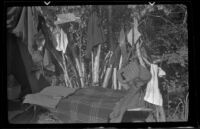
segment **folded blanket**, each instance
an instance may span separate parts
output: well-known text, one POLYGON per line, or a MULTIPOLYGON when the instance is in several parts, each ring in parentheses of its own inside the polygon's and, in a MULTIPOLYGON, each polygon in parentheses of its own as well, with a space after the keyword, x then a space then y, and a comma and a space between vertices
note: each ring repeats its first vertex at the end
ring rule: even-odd
POLYGON ((112 112, 115 105, 126 93, 125 91, 117 91, 110 89, 99 87, 92 87, 88 88, 85 88, 77 90, 74 94, 68 97, 61 100, 57 106, 56 110, 57 111, 52 113, 58 118, 65 123, 104 123, 108 122, 110 112, 111 113, 112 112))

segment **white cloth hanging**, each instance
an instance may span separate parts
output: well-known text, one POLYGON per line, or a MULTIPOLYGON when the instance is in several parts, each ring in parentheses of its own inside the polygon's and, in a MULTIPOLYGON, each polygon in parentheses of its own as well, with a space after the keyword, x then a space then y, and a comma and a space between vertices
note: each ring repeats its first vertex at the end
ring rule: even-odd
POLYGON ((60 28, 60 33, 59 31, 56 35, 55 34, 57 43, 56 46, 56 50, 61 51, 64 53, 66 52, 66 50, 68 43, 68 39, 66 33, 61 29, 60 28))
POLYGON ((165 75, 166 75, 165 71, 164 71, 159 67, 155 64, 151 64, 151 68, 150 73, 151 71, 152 76, 151 80, 148 82, 145 95, 144 98, 144 100, 155 105, 163 106, 161 105, 163 105, 163 101, 162 96, 159 89, 158 84, 158 76, 161 77, 165 75))

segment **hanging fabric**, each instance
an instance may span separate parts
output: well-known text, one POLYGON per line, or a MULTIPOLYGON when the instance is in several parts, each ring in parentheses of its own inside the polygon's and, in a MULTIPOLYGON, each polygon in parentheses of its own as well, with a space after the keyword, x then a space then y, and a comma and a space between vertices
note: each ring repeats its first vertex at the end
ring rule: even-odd
POLYGON ((93 47, 100 43, 104 43, 105 41, 105 36, 104 36, 102 28, 100 26, 100 21, 97 16, 97 14, 98 13, 94 12, 89 19, 88 25, 87 36, 87 42, 86 51, 86 55, 89 57, 91 51, 93 47))
POLYGON ((57 27, 55 31, 53 33, 55 37, 56 40, 56 44, 54 44, 56 48, 56 50, 61 51, 64 53, 66 52, 66 50, 68 43, 68 39, 66 33, 62 30, 64 29, 60 28, 57 27))
POLYGON ((144 98, 144 100, 148 102, 156 105, 161 106, 163 105, 163 101, 162 96, 159 89, 158 84, 158 79, 157 74, 160 78, 161 77, 165 75, 166 75, 165 71, 164 71, 155 64, 151 64, 151 68, 150 73, 151 71, 152 76, 151 80, 148 82, 145 95, 144 98))

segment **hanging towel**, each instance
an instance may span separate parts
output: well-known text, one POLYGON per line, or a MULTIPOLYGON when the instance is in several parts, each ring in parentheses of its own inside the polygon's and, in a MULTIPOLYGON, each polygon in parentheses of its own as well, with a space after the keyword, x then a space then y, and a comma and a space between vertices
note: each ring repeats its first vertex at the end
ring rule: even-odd
POLYGON ((145 95, 144 98, 144 100, 150 103, 161 106, 163 105, 163 101, 162 96, 159 89, 158 84, 158 79, 157 75, 159 75, 159 77, 161 77, 165 75, 166 75, 165 71, 164 71, 159 67, 155 64, 151 64, 151 68, 150 73, 151 71, 152 76, 151 80, 148 82, 145 95))
POLYGON ((86 53, 87 57, 90 57, 90 53, 94 45, 95 47, 97 44, 105 42, 105 36, 104 36, 102 28, 99 26, 99 22, 100 22, 97 16, 97 14, 95 11, 89 19, 88 26, 87 42, 86 53))
POLYGON ((54 34, 56 41, 57 44, 55 44, 56 50, 61 51, 64 53, 66 52, 66 50, 68 43, 68 39, 66 34, 61 27, 60 29, 58 28, 57 27, 57 32, 54 33, 54 34))

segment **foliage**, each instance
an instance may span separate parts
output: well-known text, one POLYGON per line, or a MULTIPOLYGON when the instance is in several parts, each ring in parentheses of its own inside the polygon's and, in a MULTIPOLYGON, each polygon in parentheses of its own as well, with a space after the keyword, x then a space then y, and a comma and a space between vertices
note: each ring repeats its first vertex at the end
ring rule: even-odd
POLYGON ((177 116, 177 120, 186 120, 186 118, 182 119, 179 118, 184 111, 183 108, 187 111, 188 103, 185 103, 188 94, 187 94, 189 86, 188 83, 188 40, 187 25, 186 21, 187 17, 187 11, 185 5, 158 5, 156 11, 149 12, 145 15, 146 23, 144 22, 142 31, 144 38, 147 42, 146 46, 147 45, 151 54, 151 59, 161 58, 162 60, 161 67, 167 72, 167 76, 161 81, 162 89, 168 91, 162 91, 168 94, 163 94, 167 109, 165 110, 169 110, 168 115, 168 119, 173 118, 171 117, 177 116), (182 103, 181 108, 178 107, 180 103, 176 103, 179 99, 182 103), (173 116, 170 115, 170 112, 172 112, 177 109, 177 110, 173 116), (173 104, 173 108, 169 106, 173 104))
MULTIPOLYGON (((86 6, 74 6, 42 7, 44 17, 47 17, 47 23, 53 26, 57 14, 66 13, 72 13, 81 18, 81 21, 78 23, 72 22, 67 24, 67 28, 68 32, 71 45, 77 47, 79 51, 77 54, 81 60, 85 61, 87 74, 91 74, 89 72, 90 65, 89 67, 90 58, 89 60, 85 58, 85 51, 87 43, 87 23, 90 15, 93 10, 97 11, 99 16, 101 19, 101 25, 106 36, 106 42, 102 46, 101 64, 104 64, 104 59, 110 48, 108 33, 108 27, 111 26, 113 33, 113 43, 117 45, 118 38, 120 30, 122 25, 125 25, 126 31, 130 30, 131 25, 133 20, 133 17, 137 17, 139 21, 139 30, 142 36, 149 60, 152 61, 158 59, 163 60, 158 64, 167 72, 167 76, 160 80, 160 88, 163 94, 165 111, 168 116, 168 121, 175 120, 186 120, 187 115, 188 111, 188 91, 189 87, 188 82, 188 43, 187 20, 187 7, 184 5, 153 5, 155 6, 147 5, 118 5, 112 6, 112 21, 110 24, 108 21, 108 6, 93 6, 90 5, 86 6)), ((89 83, 88 78, 86 82, 89 83)), ((74 76, 78 76, 75 73, 74 76)))

